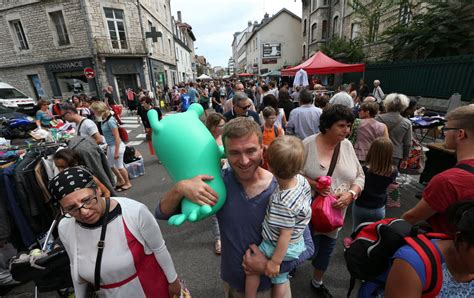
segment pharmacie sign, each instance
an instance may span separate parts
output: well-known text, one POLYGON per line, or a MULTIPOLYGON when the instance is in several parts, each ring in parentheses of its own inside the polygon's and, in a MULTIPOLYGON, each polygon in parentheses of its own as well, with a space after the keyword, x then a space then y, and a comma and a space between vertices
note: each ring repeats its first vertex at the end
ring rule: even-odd
POLYGON ((70 70, 83 69, 84 67, 84 61, 78 60, 80 61, 73 61, 63 62, 53 63, 49 64, 49 69, 52 71, 59 71, 70 70))

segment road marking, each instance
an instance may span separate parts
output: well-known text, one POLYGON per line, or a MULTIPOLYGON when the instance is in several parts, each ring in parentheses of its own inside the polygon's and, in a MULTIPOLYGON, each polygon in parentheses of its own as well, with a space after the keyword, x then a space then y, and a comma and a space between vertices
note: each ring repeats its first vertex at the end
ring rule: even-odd
POLYGON ((133 120, 137 121, 137 116, 125 116, 120 118, 123 120, 133 120))
POLYGON ((128 128, 134 128, 132 129, 137 128, 141 125, 137 124, 125 124, 121 125, 121 127, 128 128))
POLYGON ((130 146, 137 146, 141 144, 142 143, 144 142, 142 141, 131 141, 129 142, 125 145, 130 146))
POLYGON ((135 119, 121 119, 123 123, 128 124, 138 124, 138 121, 135 119))
POLYGON ((138 139, 145 139, 146 138, 146 134, 140 134, 135 137, 138 139))

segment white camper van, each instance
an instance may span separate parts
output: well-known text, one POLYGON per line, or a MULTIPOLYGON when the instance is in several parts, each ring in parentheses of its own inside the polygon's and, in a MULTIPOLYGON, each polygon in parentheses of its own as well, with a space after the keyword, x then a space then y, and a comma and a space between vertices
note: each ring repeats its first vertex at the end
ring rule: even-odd
POLYGON ((34 113, 34 107, 36 104, 35 100, 27 96, 18 90, 14 87, 6 83, 0 82, 0 102, 5 106, 26 114, 30 114, 34 113))

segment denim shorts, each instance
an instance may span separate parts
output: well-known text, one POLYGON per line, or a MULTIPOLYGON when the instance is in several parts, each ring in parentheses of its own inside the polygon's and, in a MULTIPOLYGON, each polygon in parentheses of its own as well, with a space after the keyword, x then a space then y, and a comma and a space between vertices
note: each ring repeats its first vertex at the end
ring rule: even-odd
MULTIPOLYGON (((290 243, 284 258, 284 261, 294 260, 298 259, 300 254, 306 250, 306 247, 303 239, 296 243, 292 244, 290 243)), ((263 240, 259 247, 260 251, 268 258, 271 258, 276 248, 272 243, 266 240, 263 240)), ((288 272, 284 272, 286 273, 281 273, 275 277, 270 279, 273 284, 280 284, 285 283, 288 279, 288 272)))

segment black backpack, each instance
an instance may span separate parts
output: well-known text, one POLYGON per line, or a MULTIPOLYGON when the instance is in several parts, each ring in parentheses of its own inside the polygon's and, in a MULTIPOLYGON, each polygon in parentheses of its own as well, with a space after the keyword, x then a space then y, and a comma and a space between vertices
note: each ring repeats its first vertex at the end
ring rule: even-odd
POLYGON ((135 156, 136 152, 135 148, 131 146, 126 146, 123 158, 123 162, 126 164, 128 164, 135 161, 139 159, 135 156))
POLYGON ((441 261, 438 251, 429 239, 450 239, 451 237, 445 234, 437 233, 426 233, 420 226, 412 225, 402 219, 388 218, 373 223, 369 222, 359 225, 356 230, 352 233, 351 237, 353 241, 348 249, 344 253, 347 268, 351 276, 350 285, 347 296, 349 298, 351 292, 354 287, 356 279, 373 282, 379 285, 379 289, 383 289, 385 286, 385 282, 376 279, 391 267, 391 258, 400 247, 408 244, 421 256, 425 265, 426 275, 432 277, 426 279, 426 283, 423 288, 423 297, 433 297, 437 295, 441 289, 442 284, 441 261))

